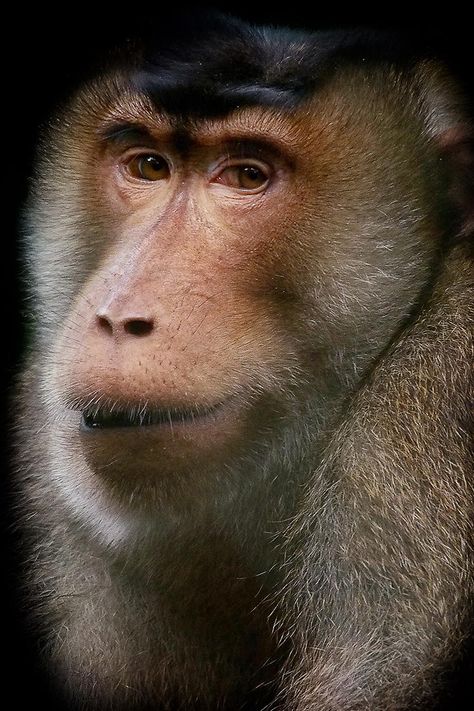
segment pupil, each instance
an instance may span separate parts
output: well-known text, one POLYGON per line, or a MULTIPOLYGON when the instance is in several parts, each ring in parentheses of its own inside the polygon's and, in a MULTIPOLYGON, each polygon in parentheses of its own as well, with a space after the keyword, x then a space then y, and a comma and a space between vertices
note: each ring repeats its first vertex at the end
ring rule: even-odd
POLYGON ((149 156, 145 158, 145 164, 153 170, 158 171, 162 169, 162 161, 153 156, 149 156))
POLYGON ((244 174, 247 179, 254 182, 259 180, 260 178, 260 172, 257 168, 251 167, 246 167, 242 170, 244 170, 244 174))

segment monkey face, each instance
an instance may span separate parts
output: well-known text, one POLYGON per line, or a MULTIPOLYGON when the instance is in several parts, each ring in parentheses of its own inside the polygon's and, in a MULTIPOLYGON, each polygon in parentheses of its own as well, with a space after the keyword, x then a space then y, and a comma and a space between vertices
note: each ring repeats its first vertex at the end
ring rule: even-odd
POLYGON ((185 477, 199 478, 218 467, 239 456, 239 448, 288 411, 289 398, 279 404, 279 375, 295 361, 294 351, 277 306, 281 296, 272 274, 270 242, 281 240, 284 229, 278 218, 278 208, 294 199, 290 163, 283 150, 267 142, 255 119, 251 132, 246 127, 247 115, 230 122, 178 130, 169 119, 154 115, 145 129, 133 116, 124 117, 116 106, 111 116, 98 116, 96 132, 99 136, 77 168, 78 174, 88 173, 82 184, 93 185, 93 223, 110 225, 98 236, 103 245, 61 328, 52 374, 70 432, 93 472, 135 488, 138 482, 185 477))
POLYGON ((320 432, 327 401, 336 397, 376 353, 385 337, 409 312, 435 247, 431 215, 418 209, 425 199, 426 182, 412 179, 420 152, 430 154, 426 144, 385 145, 387 131, 396 131, 397 119, 376 81, 367 86, 361 73, 353 72, 361 87, 357 105, 343 97, 347 78, 296 111, 257 107, 240 108, 218 118, 171 116, 115 76, 99 94, 91 86, 78 95, 67 126, 57 129, 55 156, 45 169, 44 220, 53 224, 39 253, 45 319, 58 334, 46 367, 55 445, 77 458, 77 469, 95 492, 104 484, 108 495, 152 510, 163 496, 177 506, 209 503, 227 468, 232 497, 254 480, 244 476, 249 450, 255 453, 251 469, 302 423, 304 431, 320 432), (390 163, 390 173, 376 162, 367 171, 367 151, 370 145, 390 163), (71 228, 61 211, 69 203, 82 230, 67 237, 71 228), (65 278, 53 293, 48 276, 59 261, 65 278), (363 108, 368 100, 381 107, 375 122, 368 121, 363 108), (61 175, 60 187, 51 191, 51 171, 61 175), (394 303, 394 293, 402 287, 407 297, 394 303), (397 236, 402 222, 406 233, 402 244, 397 236), (354 376, 347 373, 348 361, 355 363, 354 376), (405 202, 396 201, 402 184, 405 202))
POLYGON ((19 400, 25 523, 34 535, 31 558, 39 609, 47 623, 44 643, 54 674, 80 708, 247 709, 415 709, 437 693, 438 676, 458 655, 472 601, 472 523, 471 370, 472 252, 466 242, 472 211, 468 141, 460 100, 441 66, 403 53, 399 61, 384 37, 367 38, 365 31, 317 34, 251 27, 223 17, 184 38, 157 29, 153 45, 82 88, 53 123, 43 146, 29 218, 28 254, 38 329, 19 400))

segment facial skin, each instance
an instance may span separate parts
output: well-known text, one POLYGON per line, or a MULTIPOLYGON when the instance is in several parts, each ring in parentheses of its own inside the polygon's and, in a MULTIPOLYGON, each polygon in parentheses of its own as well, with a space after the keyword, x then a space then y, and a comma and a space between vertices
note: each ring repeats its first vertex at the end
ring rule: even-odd
MULTIPOLYGON (((123 70, 85 86, 53 127, 39 166, 28 241, 40 327, 23 389, 22 437, 32 442, 33 423, 42 418, 42 434, 32 445, 37 462, 25 500, 41 523, 34 551, 44 563, 39 577, 52 591, 44 604, 56 642, 50 642, 50 666, 75 699, 87 704, 111 703, 114 708, 139 708, 144 699, 169 708, 261 708, 283 689, 291 709, 359 709, 362 692, 372 699, 371 711, 386 710, 388 694, 375 675, 358 686, 343 681, 346 667, 328 682, 335 662, 318 662, 318 638, 329 639, 325 625, 337 607, 330 590, 316 626, 315 601, 324 586, 313 571, 321 569, 336 588, 363 577, 339 569, 340 552, 353 534, 364 566, 377 534, 366 532, 375 515, 349 518, 343 497, 327 517, 328 490, 346 477, 355 482, 376 440, 358 441, 356 428, 375 434, 370 385, 392 348, 415 323, 442 263, 448 216, 454 210, 436 136, 449 113, 437 125, 429 87, 445 90, 444 78, 434 67, 406 75, 392 68, 347 66, 295 107, 244 105, 211 117, 170 113, 138 89, 123 70), (286 690, 279 680, 283 666, 292 680, 286 690), (320 532, 316 511, 328 526, 320 532), (354 463, 348 474, 340 461, 354 463)), ((360 602, 360 619, 373 631, 370 591, 378 582, 378 571, 340 603, 340 638, 331 639, 331 649, 354 648, 351 670, 363 656, 346 625, 360 602)), ((380 569, 389 569, 396 601, 404 599, 397 572, 408 557, 412 538, 393 558, 381 553, 380 569)), ((360 510, 368 509, 379 469, 390 482, 396 469, 373 466, 373 481, 361 476, 360 510)), ((381 428, 380 441, 401 442, 412 425, 400 425, 394 413, 394 426, 381 428)), ((381 379, 391 394, 383 406, 398 413, 399 380, 381 379)), ((381 666, 394 664, 396 644, 380 635, 381 666)), ((417 510, 421 496, 417 491, 402 511, 417 510)), ((449 605, 452 590, 447 588, 433 604, 449 605)), ((444 568, 434 558, 429 585, 444 568)), ((402 354, 394 369, 403 373, 410 356, 402 354)), ((405 468, 417 470, 416 456, 430 458, 417 450, 405 468)), ((464 564, 454 551, 450 563, 458 572, 464 564)), ((399 619, 417 620, 401 605, 399 619)), ((429 640, 431 620, 419 614, 429 640)), ((442 634, 455 634, 451 619, 442 634)), ((465 509, 468 495, 456 499, 465 509)))
MULTIPOLYGON (((144 477, 154 487, 160 478, 188 478, 194 466, 222 467, 250 437, 249 429, 265 425, 279 372, 290 366, 294 358, 274 304, 273 287, 267 264, 249 264, 249 257, 267 246, 260 235, 274 229, 276 201, 285 201, 290 171, 287 157, 273 155, 270 149, 252 147, 250 133, 239 138, 239 129, 227 125, 212 127, 202 134, 174 137, 170 122, 155 120, 137 136, 136 118, 118 125, 119 137, 108 140, 94 169, 95 185, 107 220, 115 213, 117 225, 104 254, 102 267, 88 284, 82 302, 75 313, 87 326, 84 342, 69 355, 67 324, 60 349, 65 347, 74 372, 57 373, 69 400, 77 409, 104 407, 82 435, 83 448, 104 456, 104 448, 122 446, 126 480, 144 477), (112 409, 126 411, 125 421, 133 409, 151 423, 142 427, 100 427, 101 419, 112 409), (254 170, 256 187, 246 188, 246 171, 254 170), (157 162, 156 176, 150 162, 157 162)), ((124 469, 112 475, 124 479, 124 469)))

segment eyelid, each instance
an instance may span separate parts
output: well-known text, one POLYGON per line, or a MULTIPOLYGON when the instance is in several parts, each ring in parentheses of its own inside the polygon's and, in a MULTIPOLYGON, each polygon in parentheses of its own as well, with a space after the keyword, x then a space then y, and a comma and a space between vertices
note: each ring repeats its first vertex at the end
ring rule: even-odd
POLYGON ((248 155, 226 155, 228 156, 222 157, 214 167, 215 171, 221 170, 225 167, 229 167, 247 165, 255 166, 267 172, 270 170, 269 164, 265 161, 263 159, 248 155))
POLYGON ((215 181, 227 168, 238 167, 254 167, 258 169, 270 180, 274 172, 273 168, 266 162, 258 158, 242 156, 242 157, 234 156, 236 157, 227 157, 222 159, 218 164, 213 167, 210 177, 210 182, 215 181))
POLYGON ((140 145, 137 144, 137 146, 131 146, 126 149, 120 152, 119 160, 124 163, 127 163, 135 158, 140 157, 146 155, 152 155, 160 158, 166 161, 170 166, 171 162, 168 156, 164 152, 160 150, 156 147, 146 146, 142 144, 140 145))

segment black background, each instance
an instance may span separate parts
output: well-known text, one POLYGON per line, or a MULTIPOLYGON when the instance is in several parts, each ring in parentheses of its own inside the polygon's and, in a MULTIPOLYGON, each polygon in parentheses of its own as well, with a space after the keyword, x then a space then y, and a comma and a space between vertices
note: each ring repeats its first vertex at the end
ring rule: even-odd
MULTIPOLYGON (((0 160, 4 201, 2 272, 0 283, 4 308, 2 320, 5 391, 7 402, 25 343, 22 321, 23 293, 20 279, 21 263, 18 247, 19 220, 32 176, 32 166, 39 130, 54 108, 93 67, 101 65, 111 51, 144 28, 148 31, 155 25, 158 38, 165 10, 161 7, 136 2, 126 10, 110 5, 87 8, 83 5, 65 6, 47 14, 12 8, 9 18, 3 18, 1 33, 6 50, 0 75, 0 95, 2 99, 2 151, 0 160)), ((416 34, 421 46, 434 43, 463 83, 472 102, 474 88, 471 22, 463 15, 444 15, 441 21, 423 26, 408 14, 400 12, 378 17, 373 12, 368 17, 358 13, 349 14, 332 8, 316 11, 289 2, 289 7, 276 10, 262 3, 222 3, 219 8, 250 21, 312 29, 364 25, 389 29, 404 28, 416 34)), ((30 637, 23 627, 17 600, 17 575, 11 552, 12 532, 8 499, 10 484, 6 465, 1 481, 3 537, 6 541, 3 568, 6 572, 1 584, 5 597, 1 641, 6 660, 5 681, 13 700, 11 708, 21 709, 43 704, 49 709, 61 708, 49 694, 36 667, 36 654, 30 637)), ((454 693, 458 695, 445 709, 470 709, 472 704, 472 670, 459 665, 459 673, 453 681, 454 693), (462 698, 469 691, 470 702, 462 698)), ((2 432, 9 432, 13 409, 8 403, 3 415, 2 432)), ((7 462, 9 442, 7 433, 3 450, 7 462)), ((180 12, 189 9, 181 5, 180 12)))

